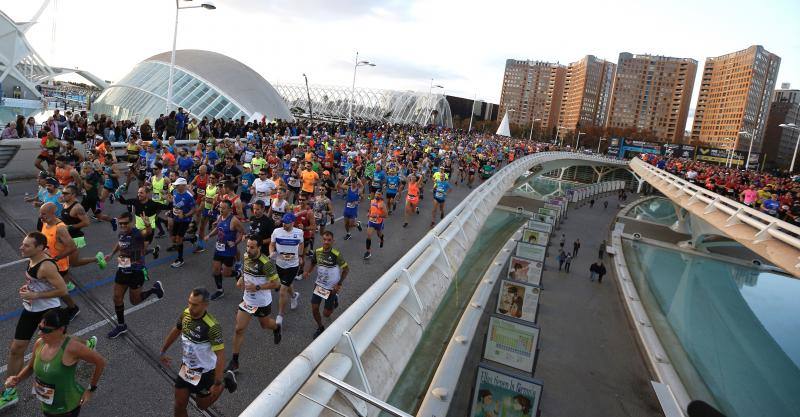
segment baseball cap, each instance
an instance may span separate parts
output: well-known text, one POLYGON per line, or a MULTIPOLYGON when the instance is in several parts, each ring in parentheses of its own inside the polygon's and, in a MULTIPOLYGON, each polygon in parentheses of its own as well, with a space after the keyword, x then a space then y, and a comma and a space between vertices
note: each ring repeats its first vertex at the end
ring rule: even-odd
POLYGON ((324 170, 323 173, 323 175, 330 175, 330 172, 328 170, 324 170))
POLYGON ((48 177, 46 180, 46 182, 48 185, 52 185, 57 187, 59 184, 58 180, 52 177, 48 177))
POLYGON ((282 222, 285 223, 294 223, 296 219, 296 217, 294 213, 285 213, 282 218, 282 222))
POLYGON ((242 167, 247 168, 251 168, 251 164, 250 163, 246 163, 242 165, 244 166, 242 167))
POLYGON ((181 177, 174 182, 175 187, 176 186, 183 185, 187 185, 187 182, 185 178, 181 177))
POLYGON ((298 161, 297 158, 293 157, 292 157, 290 161, 292 162, 296 162, 298 161))

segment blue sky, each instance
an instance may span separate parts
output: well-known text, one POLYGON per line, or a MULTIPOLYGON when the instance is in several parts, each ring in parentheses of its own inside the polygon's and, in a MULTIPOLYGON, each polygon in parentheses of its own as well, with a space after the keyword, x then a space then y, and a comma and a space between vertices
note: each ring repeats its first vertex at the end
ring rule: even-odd
MULTIPOLYGON (((616 62, 620 51, 695 58, 701 68, 706 57, 720 55, 758 44, 783 58, 777 84, 788 81, 800 89, 800 2, 784 0, 751 2, 737 1, 561 1, 557 2, 433 0, 425 1, 329 0, 215 0, 216 10, 193 9, 181 11, 177 48, 208 49, 231 56, 254 68, 272 83, 301 83, 304 71, 312 84, 350 86, 355 50, 378 66, 359 70, 357 86, 427 91, 432 79, 445 86, 447 93, 469 97, 476 93, 479 98, 498 101, 506 57, 568 63, 590 54, 616 62)), ((136 62, 171 48, 175 4, 170 0, 107 1, 101 0, 53 0, 38 24, 27 33, 30 41, 49 64, 68 67, 81 67, 109 80, 120 79, 136 62)), ((36 12, 42 0, 0 0, 0 9, 16 20, 27 20, 36 12)))

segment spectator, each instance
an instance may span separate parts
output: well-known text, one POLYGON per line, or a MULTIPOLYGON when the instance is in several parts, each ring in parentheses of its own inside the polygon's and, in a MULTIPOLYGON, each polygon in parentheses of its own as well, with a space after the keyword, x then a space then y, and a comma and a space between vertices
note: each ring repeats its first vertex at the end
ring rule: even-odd
POLYGON ((6 125, 6 126, 0 135, 0 139, 15 139, 19 138, 18 134, 17 133, 16 122, 11 122, 6 125))

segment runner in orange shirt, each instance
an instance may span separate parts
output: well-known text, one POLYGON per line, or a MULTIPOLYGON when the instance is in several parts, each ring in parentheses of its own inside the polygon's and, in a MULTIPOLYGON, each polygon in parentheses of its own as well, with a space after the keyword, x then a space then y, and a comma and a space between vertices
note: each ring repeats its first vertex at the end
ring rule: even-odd
POLYGON ((409 215, 413 212, 419 215, 419 200, 420 194, 419 194, 422 184, 423 179, 412 174, 408 175, 408 189, 406 197, 406 204, 404 214, 404 219, 403 228, 407 227, 409 215))
POLYGON ((366 251, 363 257, 365 260, 371 258, 371 238, 374 230, 380 239, 380 247, 384 247, 384 236, 383 232, 384 224, 384 220, 387 215, 387 208, 383 198, 383 189, 377 189, 374 197, 370 202, 370 207, 369 211, 366 244, 366 251))

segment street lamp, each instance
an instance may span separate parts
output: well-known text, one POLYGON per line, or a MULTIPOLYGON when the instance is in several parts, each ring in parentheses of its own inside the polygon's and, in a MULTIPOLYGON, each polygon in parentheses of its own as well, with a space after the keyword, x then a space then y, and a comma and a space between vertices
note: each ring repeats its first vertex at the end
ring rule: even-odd
MULTIPOLYGON (((199 5, 189 6, 180 6, 180 0, 175 0, 176 9, 175 16, 175 20, 172 49, 171 53, 170 70, 169 74, 167 98, 165 106, 165 114, 169 113, 172 102, 173 88, 173 81, 175 61, 178 21, 179 11, 185 9, 202 8, 208 10, 215 10, 216 6, 210 1, 204 2, 199 5)), ((192 0, 185 0, 186 2, 190 2, 192 0)))
POLYGON ((358 57, 360 53, 356 52, 356 55, 354 67, 353 81, 352 85, 350 101, 349 110, 349 122, 353 123, 353 106, 355 90, 355 82, 356 78, 357 68, 361 66, 368 66, 373 67, 377 65, 368 61, 359 61, 358 57))
POLYGON ((587 134, 579 131, 578 132, 576 136, 576 142, 575 151, 578 151, 580 136, 583 135, 587 134))
POLYGON ((437 88, 444 89, 444 86, 438 84, 434 85, 433 83, 435 79, 431 78, 431 83, 429 89, 429 93, 428 100, 431 113, 431 123, 435 125, 435 116, 433 115, 434 107, 432 92, 434 88, 437 88))
POLYGON ((538 121, 542 122, 542 119, 533 119, 532 121, 530 134, 529 137, 529 141, 532 141, 532 135, 534 127, 535 122, 538 121))
MULTIPOLYGON (((795 161, 798 150, 798 146, 800 146, 800 134, 798 137, 792 158, 789 173, 793 173, 795 161)), ((786 129, 796 130, 800 132, 800 128, 794 123, 787 124, 780 124, 779 127, 786 129)))
POLYGON ((747 158, 745 165, 745 170, 749 170, 749 163, 753 145, 754 139, 754 133, 755 129, 753 129, 753 132, 741 131, 737 133, 740 135, 749 135, 750 137, 750 142, 748 151, 747 158))
POLYGON ((313 114, 312 105, 307 77, 305 73, 302 74, 305 80, 305 84, 306 86, 308 103, 309 115, 310 122, 313 126, 313 114))
POLYGON ((606 138, 602 137, 601 137, 598 142, 598 146, 597 151, 598 155, 600 153, 600 149, 601 145, 602 142, 607 140, 606 138))

